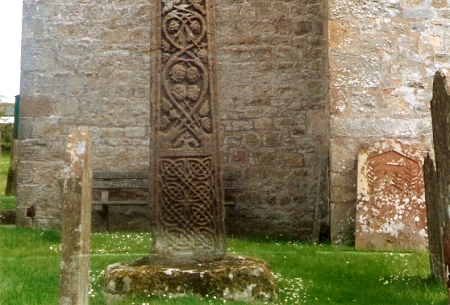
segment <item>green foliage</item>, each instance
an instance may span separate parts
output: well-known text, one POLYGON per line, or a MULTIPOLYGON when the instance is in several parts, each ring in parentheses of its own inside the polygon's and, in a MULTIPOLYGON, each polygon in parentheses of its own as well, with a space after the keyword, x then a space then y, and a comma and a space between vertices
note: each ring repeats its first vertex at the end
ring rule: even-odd
POLYGON ((4 151, 3 149, 2 154, 0 160, 0 210, 15 209, 16 207, 16 200, 14 196, 4 196, 7 181, 7 177, 10 163, 10 152, 8 151, 4 151))
POLYGON ((12 196, 0 196, 0 210, 12 210, 16 208, 16 197, 12 196))
POLYGON ((10 152, 8 151, 2 151, 1 157, 0 160, 0 194, 4 195, 4 191, 6 186, 7 178, 10 162, 10 152))
MULTIPOLYGON (((382 305, 447 304, 446 290, 443 286, 430 279, 428 257, 428 253, 396 253, 356 251, 349 247, 338 247, 330 245, 313 245, 280 238, 259 237, 243 239, 233 238, 228 239, 228 252, 264 259, 271 265, 279 286, 279 299, 272 304, 353 304, 382 305)), ((2 305, 41 304, 58 304, 59 281, 60 231, 46 231, 21 228, 8 228, 0 227, 0 300, 2 305)), ((107 265, 121 261, 130 261, 147 254, 151 241, 149 233, 136 233, 119 232, 115 233, 95 233, 91 235, 92 250, 91 261, 91 305, 103 305, 106 301, 101 292, 102 284, 102 272, 107 265)), ((175 299, 169 296, 155 297, 142 296, 133 299, 129 298, 116 304, 131 304, 223 304, 226 303, 211 296, 204 298, 190 297, 175 299)), ((226 301, 227 304, 239 305, 245 303, 226 301)))
POLYGON ((7 149, 5 150, 10 150, 13 143, 13 129, 14 125, 12 124, 2 124, 1 126, 0 124, 1 140, 1 144, 2 148, 7 149))

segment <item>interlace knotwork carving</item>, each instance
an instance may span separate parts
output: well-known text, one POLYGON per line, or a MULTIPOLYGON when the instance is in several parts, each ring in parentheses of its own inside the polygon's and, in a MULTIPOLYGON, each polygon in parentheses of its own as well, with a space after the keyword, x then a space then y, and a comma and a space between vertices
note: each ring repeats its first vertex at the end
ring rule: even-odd
POLYGON ((223 258, 226 250, 226 239, 224 219, 222 173, 220 163, 220 152, 219 117, 216 66, 216 50, 214 24, 214 0, 162 0, 151 1, 153 8, 151 22, 152 35, 151 46, 152 51, 151 88, 151 100, 150 191, 150 215, 152 222, 152 247, 150 251, 151 260, 155 263, 169 265, 174 264, 187 265, 202 262, 210 262, 223 258))
POLYGON ((161 207, 165 237, 170 240, 170 244, 175 248, 181 249, 185 248, 190 248, 194 245, 204 248, 213 248, 215 240, 215 226, 214 222, 215 206, 217 202, 216 197, 213 191, 212 166, 212 157, 190 157, 188 158, 162 158, 160 164, 160 179, 162 186, 161 207))
POLYGON ((161 23, 162 39, 161 45, 162 51, 162 72, 161 79, 163 88, 161 106, 160 132, 167 134, 172 148, 199 148, 203 147, 204 134, 212 134, 211 99, 208 70, 206 66, 208 62, 207 41, 205 16, 206 12, 204 0, 163 0, 163 6, 161 23))

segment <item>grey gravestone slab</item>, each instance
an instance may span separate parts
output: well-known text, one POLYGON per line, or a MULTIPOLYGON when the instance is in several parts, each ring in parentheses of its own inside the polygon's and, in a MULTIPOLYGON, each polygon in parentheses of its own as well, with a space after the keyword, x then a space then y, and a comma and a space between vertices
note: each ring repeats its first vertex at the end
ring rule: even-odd
POLYGON ((428 157, 424 165, 427 202, 427 215, 429 219, 428 233, 429 237, 429 249, 431 273, 435 278, 439 280, 449 288, 449 279, 448 272, 450 264, 450 230, 448 210, 449 206, 450 194, 449 184, 450 158, 450 126, 449 122, 450 114, 450 87, 447 80, 450 75, 450 71, 446 69, 441 69, 435 73, 433 84, 433 96, 430 103, 432 119, 434 149, 435 153, 435 167, 432 159, 428 157))
POLYGON ((89 288, 89 257, 90 245, 91 217, 92 169, 92 163, 90 137, 89 132, 82 132, 78 131, 69 135, 66 148, 65 159, 64 178, 62 182, 62 241, 60 275, 60 294, 59 305, 73 305, 77 304, 82 305, 88 304, 89 288))
POLYGON ((426 191, 425 189, 427 206, 428 240, 429 256, 431 272, 434 278, 438 279, 442 284, 446 284, 446 268, 444 258, 443 231, 445 228, 445 219, 444 221, 445 209, 443 213, 443 200, 439 196, 439 183, 437 179, 437 175, 433 161, 428 154, 424 162, 424 172, 426 191))
POLYGON ((223 193, 219 132, 220 132, 217 86, 214 8, 214 0, 164 0, 153 3, 151 54, 152 59, 151 84, 151 99, 152 110, 151 117, 150 194, 150 209, 153 232, 153 241, 150 253, 153 263, 187 265, 202 262, 209 262, 221 259, 225 255, 226 243, 224 220, 223 193))

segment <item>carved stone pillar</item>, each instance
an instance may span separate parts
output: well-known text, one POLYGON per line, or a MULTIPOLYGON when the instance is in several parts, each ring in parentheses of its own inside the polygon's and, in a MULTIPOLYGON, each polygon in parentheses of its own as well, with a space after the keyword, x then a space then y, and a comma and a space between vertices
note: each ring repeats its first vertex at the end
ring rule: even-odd
POLYGON ((221 177, 218 98, 217 89, 214 7, 214 0, 159 0, 153 2, 151 54, 151 105, 150 182, 150 209, 153 231, 153 240, 150 252, 150 258, 153 263, 187 265, 199 262, 208 262, 220 259, 225 255, 226 245, 223 200, 223 189, 221 177))

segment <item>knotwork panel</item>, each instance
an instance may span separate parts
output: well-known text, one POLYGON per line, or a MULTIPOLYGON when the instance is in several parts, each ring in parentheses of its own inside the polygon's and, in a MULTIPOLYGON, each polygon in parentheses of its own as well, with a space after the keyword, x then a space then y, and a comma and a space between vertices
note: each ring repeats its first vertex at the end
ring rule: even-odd
POLYGON ((212 157, 201 157, 191 158, 161 158, 160 163, 161 201, 161 211, 164 230, 164 234, 170 245, 175 248, 179 249, 195 247, 210 248, 214 247, 216 231, 214 217, 215 214, 216 196, 213 191, 212 166, 211 168, 212 157))
POLYGON ((208 69, 208 44, 206 32, 207 25, 205 17, 206 13, 204 0, 165 0, 163 4, 161 27, 161 47, 162 51, 161 60, 161 80, 163 89, 161 93, 160 114, 161 112, 160 131, 167 139, 163 142, 170 148, 203 148, 206 137, 211 134, 213 127, 211 113, 211 99, 208 69))
POLYGON ((220 145, 220 116, 218 107, 216 47, 215 43, 214 0, 160 0, 151 2, 152 9, 151 28, 151 128, 150 151, 150 207, 149 212, 152 224, 152 246, 150 250, 151 260, 159 264, 181 264, 185 265, 218 260, 225 256, 226 240, 224 219, 223 192, 220 145))

